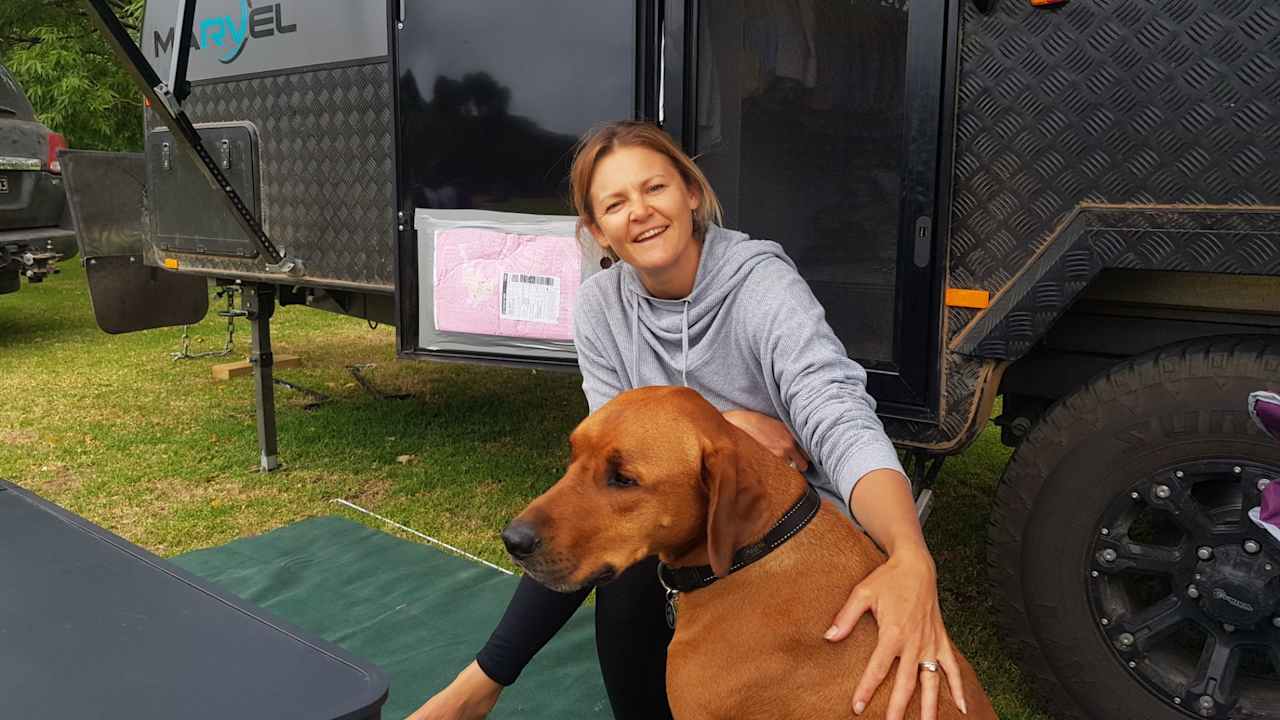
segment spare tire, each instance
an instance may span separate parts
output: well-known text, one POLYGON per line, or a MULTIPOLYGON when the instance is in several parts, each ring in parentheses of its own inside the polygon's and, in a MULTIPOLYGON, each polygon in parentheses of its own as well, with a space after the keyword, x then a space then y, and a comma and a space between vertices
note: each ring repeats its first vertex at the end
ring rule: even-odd
POLYGON ((1179 344, 1121 363, 1055 404, 1035 425, 1012 456, 998 492, 990 529, 989 566, 1002 630, 1056 717, 1101 720, 1171 720, 1193 717, 1280 719, 1280 543, 1246 517, 1247 509, 1258 506, 1260 481, 1280 478, 1280 445, 1263 435, 1248 415, 1247 400, 1251 391, 1280 389, 1280 336, 1218 337, 1179 344))

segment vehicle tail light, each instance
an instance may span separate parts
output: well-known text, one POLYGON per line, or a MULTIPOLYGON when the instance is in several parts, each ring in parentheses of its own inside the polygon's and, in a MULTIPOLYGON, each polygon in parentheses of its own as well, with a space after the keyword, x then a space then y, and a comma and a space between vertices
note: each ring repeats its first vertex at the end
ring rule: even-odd
POLYGON ((46 163, 46 169, 53 174, 61 174, 61 167, 57 155, 58 150, 69 147, 65 139, 61 134, 55 133, 50 133, 48 140, 48 151, 46 163))

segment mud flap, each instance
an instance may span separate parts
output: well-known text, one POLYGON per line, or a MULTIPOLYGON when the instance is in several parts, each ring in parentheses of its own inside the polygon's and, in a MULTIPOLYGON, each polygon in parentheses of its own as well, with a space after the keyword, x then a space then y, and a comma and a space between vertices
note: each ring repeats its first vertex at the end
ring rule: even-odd
POLYGON ((97 323, 104 332, 115 334, 161 327, 193 324, 200 321, 208 312, 208 280, 201 276, 185 275, 156 266, 152 249, 146 235, 144 208, 146 168, 143 154, 82 151, 64 151, 60 154, 66 191, 76 235, 90 290, 91 302, 97 323))

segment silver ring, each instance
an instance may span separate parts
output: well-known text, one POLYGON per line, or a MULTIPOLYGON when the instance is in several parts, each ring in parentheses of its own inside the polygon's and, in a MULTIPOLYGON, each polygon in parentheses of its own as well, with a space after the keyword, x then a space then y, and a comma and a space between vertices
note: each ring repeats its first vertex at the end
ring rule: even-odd
POLYGON ((940 669, 937 661, 929 660, 923 660, 919 662, 919 667, 923 670, 935 673, 940 669))

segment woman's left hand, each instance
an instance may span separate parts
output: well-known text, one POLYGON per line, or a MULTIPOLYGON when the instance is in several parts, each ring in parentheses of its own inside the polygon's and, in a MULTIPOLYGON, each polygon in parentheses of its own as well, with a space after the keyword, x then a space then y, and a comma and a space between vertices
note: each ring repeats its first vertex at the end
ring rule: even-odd
POLYGON ((890 671, 895 658, 899 660, 886 715, 886 720, 901 720, 920 680, 922 720, 935 720, 942 673, 946 673, 953 701, 964 712, 965 708, 959 667, 954 649, 942 621, 938 600, 935 565, 925 548, 900 551, 870 574, 856 587, 825 636, 828 641, 842 641, 866 612, 872 612, 878 626, 877 644, 852 699, 854 714, 861 714, 890 671), (935 660, 940 671, 928 671, 920 663, 935 660))

